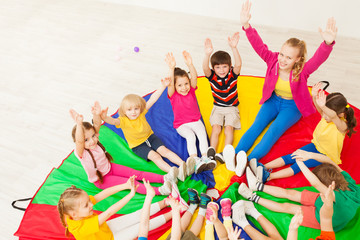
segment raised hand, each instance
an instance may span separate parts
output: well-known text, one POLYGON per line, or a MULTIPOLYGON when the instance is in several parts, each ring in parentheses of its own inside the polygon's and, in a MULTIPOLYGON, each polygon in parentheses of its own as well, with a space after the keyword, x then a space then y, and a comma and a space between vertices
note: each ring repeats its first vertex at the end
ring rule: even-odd
POLYGON ((322 83, 320 82, 316 83, 312 88, 312 94, 313 98, 315 95, 316 97, 321 88, 322 83))
POLYGON ((336 26, 336 22, 334 18, 335 17, 330 17, 327 22, 326 28, 323 32, 321 28, 319 28, 319 32, 321 35, 326 44, 330 45, 331 44, 332 44, 336 37, 338 29, 336 26))
POLYGON ((299 149, 297 150, 291 154, 292 158, 294 158, 299 161, 305 161, 312 158, 311 154, 310 152, 299 149))
POLYGON ((172 52, 170 52, 166 54, 165 61, 171 69, 175 68, 176 64, 176 62, 172 52))
POLYGON ((213 46, 211 40, 208 38, 206 38, 204 46, 205 46, 205 54, 207 55, 211 55, 213 51, 213 46))
POLYGON ((182 209, 182 207, 181 203, 170 195, 167 199, 169 200, 167 201, 168 203, 171 207, 173 211, 178 211, 179 213, 182 209))
POLYGON ((240 235, 242 231, 240 228, 239 229, 237 225, 234 231, 234 229, 232 225, 230 226, 226 229, 228 233, 228 236, 229 240, 238 240, 240 235))
POLYGON ((242 26, 246 29, 249 27, 249 21, 251 18, 250 10, 251 8, 251 4, 249 0, 246 1, 246 2, 242 4, 242 7, 240 15, 240 22, 242 26))
POLYGON ((143 181, 143 183, 146 189, 146 195, 152 197, 156 196, 155 195, 155 191, 153 187, 151 186, 149 181, 144 178, 142 179, 143 181))
POLYGON ((186 65, 189 66, 193 64, 191 55, 187 51, 183 51, 183 55, 186 65))
POLYGON ((92 105, 91 111, 93 115, 101 115, 101 111, 102 113, 100 103, 97 101, 96 100, 93 106, 92 105))
POLYGON ((136 176, 134 175, 132 176, 128 179, 128 180, 126 184, 129 184, 130 186, 130 193, 133 197, 134 196, 136 192, 138 187, 139 187, 138 183, 137 185, 135 180, 136 176))
POLYGON ((77 124, 82 124, 84 118, 82 117, 84 116, 78 113, 73 109, 70 109, 69 111, 72 118, 77 124))
POLYGON ((161 82, 164 87, 168 87, 170 85, 171 81, 172 80, 168 77, 167 77, 163 79, 161 79, 161 82))
POLYGON ((318 93, 317 97, 316 98, 316 104, 321 108, 325 106, 326 102, 326 96, 324 91, 322 90, 321 89, 318 93))
POLYGON ((107 117, 108 113, 108 107, 106 108, 101 110, 101 112, 100 116, 103 120, 107 117))
POLYGON ((330 184, 325 193, 326 194, 321 193, 320 195, 321 199, 325 205, 332 206, 335 199, 335 196, 333 190, 334 192, 335 186, 335 181, 332 181, 332 182, 331 186, 330 184))
POLYGON ((237 32, 233 34, 234 35, 230 37, 229 35, 228 39, 228 43, 231 48, 236 48, 239 40, 240 39, 240 35, 239 32, 237 32))
POLYGON ((295 214, 291 220, 289 227, 289 229, 295 230, 298 229, 301 224, 303 220, 303 214, 300 208, 295 214))

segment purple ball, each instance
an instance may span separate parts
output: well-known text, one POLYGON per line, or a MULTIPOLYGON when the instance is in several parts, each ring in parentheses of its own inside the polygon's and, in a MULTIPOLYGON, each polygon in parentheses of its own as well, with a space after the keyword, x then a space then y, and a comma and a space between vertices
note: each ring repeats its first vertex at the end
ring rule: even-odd
POLYGON ((140 48, 139 50, 139 47, 134 47, 134 51, 137 52, 139 52, 140 48))

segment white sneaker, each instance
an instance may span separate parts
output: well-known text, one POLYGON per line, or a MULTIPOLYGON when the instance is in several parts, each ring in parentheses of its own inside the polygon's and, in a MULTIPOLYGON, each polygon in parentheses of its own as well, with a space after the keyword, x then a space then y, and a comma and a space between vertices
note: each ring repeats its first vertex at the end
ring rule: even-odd
POLYGON ((213 170, 216 166, 217 165, 216 161, 212 159, 205 156, 204 156, 201 158, 202 160, 206 165, 205 169, 204 170, 204 171, 213 170))
POLYGON ((245 210, 244 201, 239 201, 232 205, 232 218, 233 222, 244 229, 245 227, 245 226, 249 225, 249 223, 245 215, 245 210))
POLYGON ((182 161, 182 162, 179 167, 178 170, 179 171, 178 174, 177 178, 181 181, 184 181, 186 177, 186 163, 182 161))
POLYGON ((165 175, 164 176, 164 182, 167 181, 171 183, 172 184, 177 184, 178 180, 177 178, 179 171, 179 169, 175 167, 171 167, 170 171, 165 175))
POLYGON ((224 158, 222 154, 223 153, 216 153, 215 156, 215 160, 219 161, 221 164, 222 164, 226 163, 224 162, 224 158))
POLYGON ((238 193, 245 198, 249 200, 251 199, 254 194, 252 190, 249 189, 245 183, 241 183, 241 184, 238 189, 238 193))
POLYGON ((203 172, 206 168, 206 163, 204 161, 203 162, 201 158, 197 157, 195 157, 196 162, 195 169, 195 173, 197 174, 203 172))
POLYGON ((188 176, 192 175, 195 171, 195 168, 196 162, 195 158, 190 156, 186 161, 186 165, 187 175, 188 176))
POLYGON ((249 167, 247 167, 246 170, 246 176, 248 185, 250 189, 250 190, 255 191, 257 191, 257 187, 256 186, 257 180, 255 176, 249 167))
POLYGON ((249 162, 249 164, 250 168, 255 175, 256 175, 257 169, 257 160, 254 158, 252 158, 249 162))
POLYGON ((212 146, 208 147, 207 152, 207 157, 211 159, 215 159, 216 150, 212 147, 210 147, 212 146))
POLYGON ((247 156, 245 152, 244 151, 240 151, 236 156, 236 165, 235 172, 237 176, 241 177, 244 173, 247 163, 247 156))
POLYGON ((231 171, 235 171, 236 170, 235 165, 235 150, 233 146, 231 145, 227 145, 224 147, 223 154, 224 159, 226 166, 226 168, 231 171))
POLYGON ((165 181, 163 185, 162 186, 158 188, 158 192, 159 191, 161 195, 168 195, 170 194, 172 190, 172 186, 170 182, 169 181, 165 181))

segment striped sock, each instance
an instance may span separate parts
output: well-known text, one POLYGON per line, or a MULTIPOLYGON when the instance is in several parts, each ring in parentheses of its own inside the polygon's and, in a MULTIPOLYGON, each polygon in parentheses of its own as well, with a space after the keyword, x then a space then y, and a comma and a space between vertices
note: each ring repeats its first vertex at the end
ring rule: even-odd
POLYGON ((257 182, 256 185, 257 191, 261 191, 262 192, 264 188, 264 183, 260 182, 257 182))
POLYGON ((249 200, 253 202, 258 203, 258 202, 260 198, 258 195, 254 194, 250 197, 250 199, 249 200))

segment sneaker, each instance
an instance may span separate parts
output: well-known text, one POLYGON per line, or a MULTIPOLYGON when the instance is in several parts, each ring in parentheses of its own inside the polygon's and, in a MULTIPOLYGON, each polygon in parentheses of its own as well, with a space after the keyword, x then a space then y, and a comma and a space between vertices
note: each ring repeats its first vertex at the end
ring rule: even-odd
POLYGON ((221 208, 221 212, 223 219, 226 217, 231 217, 231 209, 232 203, 231 199, 227 198, 225 198, 220 201, 221 208))
POLYGON ((206 166, 204 170, 204 171, 213 170, 216 166, 217 165, 216 161, 212 159, 205 156, 204 156, 201 158, 204 163, 205 161, 206 166))
POLYGON ((255 175, 257 171, 257 165, 258 167, 257 160, 254 158, 252 158, 249 162, 249 164, 250 168, 255 175))
POLYGON ((205 193, 201 193, 200 197, 200 201, 199 208, 207 209, 207 206, 210 201, 211 203, 212 198, 206 194, 205 193))
POLYGON ((190 204, 198 204, 200 203, 200 199, 199 198, 198 193, 195 189, 189 188, 188 191, 189 200, 190 204))
POLYGON ((182 162, 179 167, 178 170, 179 171, 178 174, 177 178, 181 181, 184 181, 186 177, 186 163, 184 162, 182 162))
POLYGON ((216 150, 212 147, 210 146, 207 150, 207 157, 213 160, 215 159, 216 150))
POLYGON ((260 183, 265 183, 267 182, 270 175, 270 173, 263 165, 259 165, 257 168, 256 175, 257 181, 262 182, 260 183))
POLYGON ((224 158, 222 153, 216 153, 215 156, 215 160, 219 161, 222 165, 223 164, 225 163, 224 158))
POLYGON ((170 171, 165 175, 164 176, 164 182, 168 181, 169 182, 172 184, 177 184, 178 181, 177 178, 179 171, 179 169, 175 167, 171 167, 170 171))
POLYGON ((246 225, 250 224, 249 223, 245 215, 245 210, 244 201, 239 201, 234 204, 233 203, 232 210, 232 221, 236 224, 244 229, 246 225))
POLYGON ((182 211, 180 212, 183 212, 187 210, 189 206, 188 205, 186 201, 181 197, 179 190, 176 184, 172 184, 170 196, 177 200, 181 203, 182 207, 182 211))
POLYGON ((256 182, 257 184, 257 179, 254 174, 248 166, 246 169, 246 176, 248 185, 250 190, 255 191, 257 191, 256 182))
POLYGON ((238 189, 238 193, 245 198, 249 200, 251 199, 254 194, 252 190, 249 189, 245 183, 241 183, 241 184, 238 189))
POLYGON ((219 207, 217 203, 213 202, 209 202, 207 206, 206 213, 206 215, 205 216, 208 221, 212 221, 210 219, 213 214, 213 211, 208 207, 210 206, 214 206, 217 212, 219 208, 219 207))
POLYGON ((186 160, 186 164, 187 176, 188 176, 192 175, 195 171, 195 169, 196 161, 194 157, 190 157, 186 160))
POLYGON ((195 173, 197 174, 203 172, 206 168, 206 163, 204 161, 203 162, 201 158, 195 157, 196 164, 195 165, 195 173))
POLYGON ((241 177, 244 173, 247 163, 247 156, 245 152, 244 151, 240 151, 236 156, 236 165, 235 172, 237 176, 241 177))
POLYGON ((161 195, 168 195, 170 194, 172 190, 171 183, 169 181, 165 181, 163 185, 162 186, 158 188, 158 192, 159 191, 161 195))
POLYGON ((224 159, 226 166, 226 168, 231 171, 235 171, 235 150, 233 146, 231 145, 227 145, 224 147, 223 154, 224 159))

